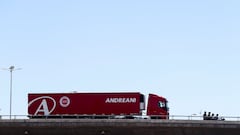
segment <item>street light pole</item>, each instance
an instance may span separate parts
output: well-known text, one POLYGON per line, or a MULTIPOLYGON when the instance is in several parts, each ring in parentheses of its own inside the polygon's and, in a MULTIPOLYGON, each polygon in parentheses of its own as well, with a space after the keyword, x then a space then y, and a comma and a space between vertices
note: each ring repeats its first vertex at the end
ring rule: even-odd
POLYGON ((10 66, 8 69, 4 69, 2 70, 6 70, 10 71, 10 106, 9 110, 10 108, 9 112, 10 116, 9 116, 11 120, 12 114, 12 72, 16 70, 21 70, 21 68, 14 69, 16 68, 14 66, 10 66))
POLYGON ((10 74, 10 118, 11 120, 12 110, 12 73, 14 69, 14 66, 12 66, 9 68, 10 74))

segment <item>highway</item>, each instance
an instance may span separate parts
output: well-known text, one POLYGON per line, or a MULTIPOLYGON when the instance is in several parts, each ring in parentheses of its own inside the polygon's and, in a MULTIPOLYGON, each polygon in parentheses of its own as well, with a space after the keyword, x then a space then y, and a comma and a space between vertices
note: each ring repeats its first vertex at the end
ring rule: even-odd
POLYGON ((240 135, 240 121, 227 121, 195 120, 161 120, 129 119, 131 120, 123 119, 18 119, 6 120, 2 119, 0 122, 0 135, 240 135))

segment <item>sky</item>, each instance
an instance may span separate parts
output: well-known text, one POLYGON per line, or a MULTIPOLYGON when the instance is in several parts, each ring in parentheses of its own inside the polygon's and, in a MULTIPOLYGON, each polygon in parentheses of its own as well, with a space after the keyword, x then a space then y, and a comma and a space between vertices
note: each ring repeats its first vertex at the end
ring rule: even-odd
MULTIPOLYGON (((86 1, 78 0, 40 0, 15 0, 0 0, 0 68, 8 68, 12 65, 22 70, 13 71, 13 96, 12 115, 27 115, 27 93, 55 93, 76 91, 81 92, 140 92, 146 95, 153 93, 167 98, 169 102, 170 115, 190 115, 194 114, 201 115, 205 110, 225 116, 240 116, 239 99, 240 89, 240 38, 240 0, 171 0, 167 1, 157 0, 123 0, 119 1, 105 0, 90 0, 86 1)), ((0 70, 0 115, 9 115, 10 71, 0 70)))

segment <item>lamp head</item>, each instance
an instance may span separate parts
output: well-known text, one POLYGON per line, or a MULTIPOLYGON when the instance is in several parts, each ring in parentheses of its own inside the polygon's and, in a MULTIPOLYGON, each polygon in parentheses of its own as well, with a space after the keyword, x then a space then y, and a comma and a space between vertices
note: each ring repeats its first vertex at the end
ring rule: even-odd
POLYGON ((9 69, 12 70, 14 69, 14 66, 10 66, 9 69))

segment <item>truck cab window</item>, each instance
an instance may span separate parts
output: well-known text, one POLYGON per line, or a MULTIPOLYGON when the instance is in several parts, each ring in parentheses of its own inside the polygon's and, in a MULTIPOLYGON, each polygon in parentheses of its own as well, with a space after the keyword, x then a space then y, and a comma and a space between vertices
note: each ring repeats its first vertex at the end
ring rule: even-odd
POLYGON ((159 101, 158 104, 159 107, 162 108, 166 108, 166 106, 165 102, 159 101))

